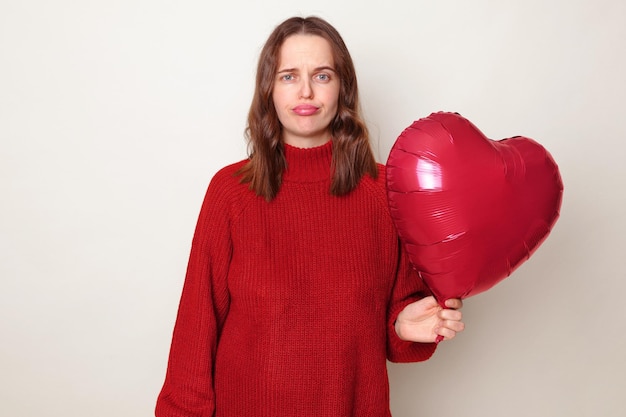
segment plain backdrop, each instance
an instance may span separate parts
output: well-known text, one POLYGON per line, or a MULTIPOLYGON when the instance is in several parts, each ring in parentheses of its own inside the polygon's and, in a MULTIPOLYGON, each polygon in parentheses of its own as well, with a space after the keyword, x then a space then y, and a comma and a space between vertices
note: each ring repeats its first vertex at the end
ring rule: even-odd
POLYGON ((291 15, 320 15, 340 30, 355 60, 364 110, 378 159, 383 163, 398 134, 415 120, 439 110, 460 112, 493 140, 522 134, 535 139, 549 150, 559 165, 565 186, 561 218, 534 256, 494 289, 465 301, 466 331, 455 340, 443 343, 430 361, 416 364, 389 364, 393 417, 564 416, 626 416, 626 331, 623 295, 626 289, 625 190, 626 2, 619 0, 319 1, 82 0, 0 0, 0 416, 149 417, 164 377, 169 345, 195 221, 207 184, 218 168, 247 156, 243 135, 259 49, 275 25, 291 15))

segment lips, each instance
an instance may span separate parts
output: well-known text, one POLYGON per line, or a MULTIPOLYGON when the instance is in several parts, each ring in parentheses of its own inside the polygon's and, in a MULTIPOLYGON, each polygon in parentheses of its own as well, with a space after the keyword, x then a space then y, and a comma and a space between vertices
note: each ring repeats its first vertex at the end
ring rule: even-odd
POLYGON ((293 108, 293 112, 301 116, 309 116, 314 114, 320 109, 316 106, 310 105, 299 105, 293 108))

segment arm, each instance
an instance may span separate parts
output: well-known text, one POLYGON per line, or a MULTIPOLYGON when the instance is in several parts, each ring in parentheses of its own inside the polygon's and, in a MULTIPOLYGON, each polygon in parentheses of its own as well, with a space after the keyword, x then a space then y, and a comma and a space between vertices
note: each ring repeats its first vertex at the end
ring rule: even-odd
POLYGON ((388 359, 395 362, 412 362, 426 360, 434 353, 436 342, 442 339, 447 340, 454 338, 458 332, 463 331, 464 325, 461 312, 462 300, 446 300, 446 309, 441 307, 430 293, 419 275, 410 264, 408 257, 400 243, 400 258, 398 272, 392 298, 388 321, 388 359))
POLYGON ((434 340, 430 341, 425 340, 417 343, 401 338, 397 332, 396 327, 397 320, 400 314, 408 306, 423 299, 426 299, 431 296, 430 292, 417 272, 411 265, 409 261, 408 256, 404 249, 403 245, 399 242, 399 257, 395 283, 392 293, 388 309, 387 330, 387 356, 390 361, 395 362, 414 362, 423 361, 429 359, 436 349, 436 344, 434 340))
POLYGON ((165 381, 157 401, 155 413, 156 417, 213 417, 215 406, 212 375, 218 335, 227 313, 229 304, 226 277, 231 254, 231 246, 228 217, 228 209, 220 182, 214 179, 209 186, 202 206, 196 227, 173 335, 165 381))

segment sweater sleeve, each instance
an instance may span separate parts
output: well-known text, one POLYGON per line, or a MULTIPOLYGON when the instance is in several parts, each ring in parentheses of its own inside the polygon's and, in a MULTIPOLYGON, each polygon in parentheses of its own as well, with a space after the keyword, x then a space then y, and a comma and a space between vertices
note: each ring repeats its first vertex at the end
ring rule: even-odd
POLYGON ((395 322, 399 313, 409 304, 431 294, 423 281, 416 271, 411 265, 403 245, 399 241, 399 252, 400 250, 398 269, 396 280, 393 290, 388 312, 387 335, 387 356, 390 361, 395 362, 417 362, 427 360, 433 355, 436 348, 436 343, 417 343, 403 340, 398 337, 395 328, 395 322))
POLYGON ((193 239, 184 283, 173 333, 165 381, 156 403, 155 416, 160 417, 210 417, 214 415, 215 403, 212 376, 218 336, 229 307, 229 299, 226 281, 232 250, 229 228, 228 205, 226 187, 216 174, 209 186, 200 211, 193 239))

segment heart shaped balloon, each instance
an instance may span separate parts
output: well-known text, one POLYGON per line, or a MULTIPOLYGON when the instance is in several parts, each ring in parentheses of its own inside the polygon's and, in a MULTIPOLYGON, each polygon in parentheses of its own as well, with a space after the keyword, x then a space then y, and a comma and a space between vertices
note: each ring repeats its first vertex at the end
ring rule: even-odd
POLYGON ((465 298, 487 290, 508 276, 522 263, 529 258, 548 235, 559 216, 563 187, 562 180, 557 165, 547 150, 534 140, 519 136, 497 141, 490 140, 469 121, 456 113, 438 112, 415 122, 401 133, 391 150, 386 166, 387 193, 391 215, 413 266, 418 271, 441 305, 449 298, 465 298))

